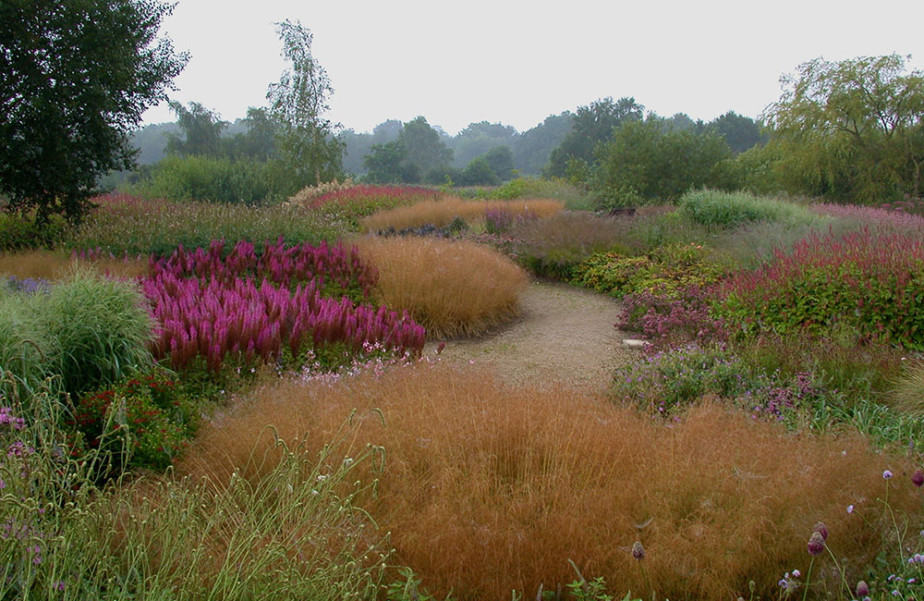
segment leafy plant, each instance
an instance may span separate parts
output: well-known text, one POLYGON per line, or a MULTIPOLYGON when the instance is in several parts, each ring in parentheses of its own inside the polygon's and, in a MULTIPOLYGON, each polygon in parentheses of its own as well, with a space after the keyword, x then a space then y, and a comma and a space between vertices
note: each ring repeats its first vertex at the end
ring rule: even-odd
POLYGON ((705 189, 686 192, 679 200, 680 212, 694 222, 715 229, 724 229, 737 227, 744 224, 765 221, 780 221, 792 224, 812 221, 815 215, 806 208, 792 203, 762 196, 757 196, 744 192, 731 193, 705 189))

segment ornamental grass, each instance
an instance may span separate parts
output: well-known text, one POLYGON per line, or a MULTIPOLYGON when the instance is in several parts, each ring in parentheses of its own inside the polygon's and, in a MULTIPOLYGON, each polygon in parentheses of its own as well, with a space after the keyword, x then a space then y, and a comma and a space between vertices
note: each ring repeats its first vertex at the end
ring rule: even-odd
MULTIPOLYGON (((376 494, 355 499, 383 530, 391 533, 395 564, 410 566, 437 599, 451 592, 455 599, 506 599, 513 589, 532 599, 541 584, 548 591, 575 579, 570 559, 587 578, 604 577, 613 594, 645 598, 698 599, 777 598, 780 577, 796 568, 805 573, 810 560, 804 545, 816 522, 823 521, 848 582, 856 582, 880 551, 897 551, 898 533, 913 537, 922 527, 921 496, 911 479, 916 467, 905 458, 872 451, 863 437, 796 434, 717 405, 699 405, 668 423, 572 391, 505 387, 485 371, 455 371, 444 364, 422 364, 361 374, 335 381, 281 381, 254 390, 235 411, 204 429, 179 468, 180 473, 225 482, 234 472, 256 488, 287 454, 274 440, 302 441, 309 452, 321 452, 349 419, 348 435, 354 453, 369 446, 383 449, 384 471, 357 472, 356 480, 378 477, 376 494), (632 557, 635 540, 645 547, 644 559, 632 557), (884 469, 896 478, 884 482, 884 469)), ((842 589, 841 573, 817 558, 812 591, 842 589)), ((352 455, 328 455, 330 467, 351 462, 352 455)))
POLYGON ((534 218, 547 218, 560 212, 565 206, 560 200, 522 199, 507 201, 483 201, 465 200, 450 197, 442 199, 422 201, 414 204, 377 212, 361 220, 361 224, 364 230, 374 232, 392 228, 399 230, 427 225, 443 227, 449 224, 457 217, 469 222, 484 222, 486 215, 490 212, 502 212, 510 216, 513 221, 534 218))
POLYGON ((379 278, 375 294, 380 303, 396 311, 407 311, 416 322, 424 326, 430 339, 480 334, 515 317, 519 313, 518 298, 528 282, 526 273, 512 261, 494 250, 468 241, 452 241, 417 237, 395 238, 365 237, 356 241, 362 257, 378 270, 379 278))

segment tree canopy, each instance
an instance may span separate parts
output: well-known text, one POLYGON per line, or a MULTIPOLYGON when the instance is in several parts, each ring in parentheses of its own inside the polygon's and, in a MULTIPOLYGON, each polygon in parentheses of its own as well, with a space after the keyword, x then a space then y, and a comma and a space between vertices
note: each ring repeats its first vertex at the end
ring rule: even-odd
POLYGON ((772 142, 782 150, 779 166, 784 181, 790 188, 815 194, 862 202, 880 202, 905 194, 920 196, 921 167, 924 162, 924 72, 906 70, 905 57, 893 54, 879 57, 863 57, 834 62, 818 58, 800 65, 796 74, 782 77, 783 92, 779 100, 768 108, 765 117, 773 132, 772 142))
POLYGON ((36 219, 41 223, 57 212, 77 222, 87 209, 99 176, 113 169, 127 169, 134 165, 135 152, 129 145, 129 134, 139 125, 143 111, 166 97, 166 91, 186 64, 187 55, 175 52, 169 39, 156 37, 162 20, 173 7, 157 0, 6 0, 0 4, 0 194, 7 195, 10 209, 23 211, 36 208, 36 219))

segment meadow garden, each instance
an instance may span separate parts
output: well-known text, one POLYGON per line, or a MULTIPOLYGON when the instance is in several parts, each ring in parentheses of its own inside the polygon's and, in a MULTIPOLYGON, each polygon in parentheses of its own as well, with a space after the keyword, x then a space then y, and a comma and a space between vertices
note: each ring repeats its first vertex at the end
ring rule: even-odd
POLYGON ((695 188, 666 205, 648 205, 614 215, 590 211, 584 193, 559 181, 517 178, 499 187, 475 190, 338 183, 304 189, 284 203, 253 206, 104 195, 79 227, 53 219, 38 238, 16 215, 0 214, 0 426, 0 599, 672 599, 924 599, 924 221, 912 205, 871 207, 695 188), (490 336, 518 318, 520 294, 532 280, 554 280, 615 297, 623 308, 619 328, 649 342, 592 391, 545 382, 512 386, 485 364, 448 361, 424 344, 490 336))

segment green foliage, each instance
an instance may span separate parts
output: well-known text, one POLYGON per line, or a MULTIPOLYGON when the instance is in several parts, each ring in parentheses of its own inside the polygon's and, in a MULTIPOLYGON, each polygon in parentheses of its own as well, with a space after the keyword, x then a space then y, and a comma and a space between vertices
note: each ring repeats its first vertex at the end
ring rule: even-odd
POLYGON ((576 158, 590 165, 594 165, 599 158, 594 154, 597 146, 609 141, 615 128, 624 123, 642 120, 644 107, 636 102, 634 98, 624 97, 614 102, 610 96, 593 102, 589 105, 579 107, 573 118, 571 130, 556 149, 551 152, 548 165, 544 171, 544 175, 555 177, 565 177, 567 173, 568 163, 576 158))
POLYGON ((0 287, 0 398, 4 399, 3 404, 15 401, 26 404, 46 379, 59 373, 60 351, 55 340, 49 336, 48 332, 38 324, 30 307, 35 301, 30 294, 6 290, 5 287, 0 287))
POLYGON ((153 338, 153 322, 144 298, 136 286, 130 283, 106 279, 88 270, 76 270, 70 278, 53 286, 46 295, 32 296, 35 324, 48 339, 54 341, 55 349, 44 352, 60 371, 61 383, 64 390, 74 396, 111 383, 137 370, 151 366, 152 360, 148 347, 153 338), (60 354, 57 358, 50 354, 55 351, 60 354))
POLYGON ((718 117, 708 124, 708 128, 712 129, 722 136, 733 153, 737 155, 754 147, 764 145, 770 137, 762 132, 760 126, 752 118, 736 114, 733 110, 729 112, 718 117))
POLYGON ((288 245, 304 242, 316 244, 323 240, 335 240, 341 236, 345 226, 334 217, 309 212, 297 206, 275 205, 263 207, 195 202, 175 203, 163 200, 147 200, 125 196, 111 196, 98 199, 102 206, 94 212, 67 242, 67 246, 76 250, 97 249, 118 256, 154 255, 161 256, 169 255, 181 244, 186 248, 208 247, 212 240, 225 240, 229 246, 243 240, 260 242, 277 240, 281 236, 288 245))
POLYGON ((193 435, 198 419, 198 408, 196 403, 178 393, 180 389, 167 373, 158 368, 145 373, 123 378, 110 387, 83 395, 77 401, 72 415, 65 421, 79 436, 74 443, 97 450, 101 455, 100 460, 105 469, 98 477, 117 476, 126 470, 140 468, 161 471, 169 466, 182 450, 186 441, 193 435))
POLYGON ((702 287, 718 281, 723 274, 722 270, 708 259, 707 251, 702 246, 693 244, 670 244, 656 249, 648 256, 625 256, 612 252, 598 253, 593 255, 576 268, 572 282, 612 296, 621 297, 627 294, 649 292, 669 296, 678 294, 683 290, 693 286, 702 287))
POLYGON ((792 191, 870 204, 900 198, 902 194, 920 195, 921 168, 924 163, 924 73, 916 70, 907 73, 904 57, 893 54, 879 57, 863 57, 834 62, 818 58, 800 65, 797 74, 783 77, 783 92, 779 100, 768 109, 766 118, 773 131, 771 143, 780 147, 782 156, 779 167, 783 180, 792 191))
POLYGON ((279 124, 277 143, 280 159, 292 176, 291 191, 295 191, 311 183, 318 185, 323 181, 329 181, 342 177, 342 142, 333 135, 338 126, 323 116, 329 109, 328 98, 334 92, 326 71, 312 55, 313 33, 299 22, 284 21, 276 24, 280 40, 283 45, 282 56, 291 65, 283 73, 278 82, 270 85, 266 98, 271 102, 270 116, 279 124))
POLYGON ((731 153, 722 137, 713 132, 696 133, 691 130, 674 130, 657 117, 644 120, 627 122, 615 130, 610 141, 597 149, 597 165, 589 183, 601 209, 675 200, 690 188, 698 188, 710 183, 714 166, 731 153))
POLYGON ((34 219, 34 214, 20 214, 0 211, 0 252, 14 251, 41 248, 53 248, 60 243, 68 231, 67 224, 63 217, 56 215, 50 216, 46 224, 37 224, 34 219))
POLYGON ((235 161, 230 159, 205 156, 168 156, 154 166, 147 177, 130 188, 132 193, 149 198, 162 198, 174 201, 197 201, 251 204, 261 204, 270 199, 277 200, 284 197, 282 191, 273 188, 273 164, 248 161, 235 161))
POLYGON ((128 143, 128 134, 137 126, 145 109, 165 98, 165 91, 184 66, 187 56, 175 54, 168 39, 155 39, 162 19, 171 13, 172 5, 156 0, 18 0, 0 3, 0 193, 8 195, 13 210, 37 209, 36 219, 41 223, 57 212, 77 222, 87 209, 99 176, 113 169, 131 168, 134 154, 128 143))
POLYGON ((500 184, 500 179, 494 171, 486 158, 483 156, 474 159, 458 174, 455 183, 461 186, 494 185, 500 184))
POLYGON ((776 194, 785 189, 784 183, 780 176, 779 169, 783 153, 779 144, 761 146, 755 146, 731 158, 727 158, 720 161, 714 166, 710 178, 714 187, 730 192, 744 190, 756 194, 776 194))
POLYGON ((222 132, 228 125, 226 121, 221 121, 218 115, 197 102, 190 102, 188 109, 178 102, 172 101, 168 104, 177 117, 177 122, 182 132, 183 136, 171 133, 167 134, 167 140, 166 153, 182 156, 200 155, 205 156, 217 156, 221 153, 222 139, 222 132))
POLYGON ((807 223, 817 220, 816 214, 810 211, 806 207, 775 199, 757 196, 744 192, 730 193, 704 189, 686 192, 678 202, 682 214, 694 222, 712 229, 724 229, 733 228, 746 224, 765 221, 776 221, 790 224, 807 223))
POLYGON ((72 456, 64 451, 67 436, 55 425, 64 422, 60 408, 48 394, 38 397, 32 406, 46 411, 25 414, 25 428, 0 430, 0 442, 4 449, 21 444, 21 455, 5 454, 0 459, 0 478, 5 483, 0 499, 0 512, 10 535, 0 537, 0 565, 5 566, 0 588, 1 599, 54 599, 58 601, 148 599, 194 600, 207 598, 247 601, 326 599, 376 600, 391 550, 367 514, 354 504, 357 496, 373 494, 372 484, 357 480, 357 470, 378 469, 380 456, 375 449, 350 449, 347 428, 336 434, 320 455, 309 454, 294 441, 274 441, 280 457, 257 482, 246 481, 238 471, 228 480, 203 481, 175 478, 120 480, 117 486, 98 486, 94 474, 99 472, 100 454, 94 450, 72 456))

